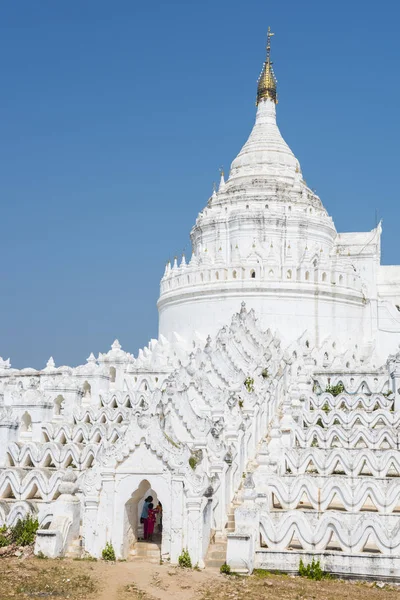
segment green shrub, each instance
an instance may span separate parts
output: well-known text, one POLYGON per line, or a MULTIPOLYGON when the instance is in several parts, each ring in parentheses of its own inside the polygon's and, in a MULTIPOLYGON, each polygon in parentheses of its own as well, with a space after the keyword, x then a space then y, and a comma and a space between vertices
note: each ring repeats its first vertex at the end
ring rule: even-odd
POLYGON ((191 559, 189 553, 187 549, 184 549, 178 559, 178 563, 180 567, 184 568, 188 568, 190 569, 192 568, 192 564, 191 559))
POLYGON ((231 568, 228 564, 224 563, 220 568, 220 573, 228 575, 232 574, 231 573, 231 568))
POLYGON ((105 547, 102 552, 102 556, 103 560, 107 561, 111 561, 115 562, 116 560, 115 552, 113 546, 110 542, 107 542, 105 547))
POLYGON ((35 539, 36 533, 39 527, 39 523, 37 519, 33 519, 31 516, 27 516, 24 520, 19 519, 15 526, 11 528, 11 541, 15 543, 19 546, 25 546, 33 544, 35 539))
POLYGON ((312 563, 305 566, 301 558, 299 565, 299 574, 301 577, 305 577, 312 580, 319 581, 323 579, 330 579, 330 574, 323 571, 320 565, 320 561, 313 558, 312 563))
POLYGON ((0 534, 0 548, 2 548, 9 545, 10 542, 8 538, 2 534, 0 534))

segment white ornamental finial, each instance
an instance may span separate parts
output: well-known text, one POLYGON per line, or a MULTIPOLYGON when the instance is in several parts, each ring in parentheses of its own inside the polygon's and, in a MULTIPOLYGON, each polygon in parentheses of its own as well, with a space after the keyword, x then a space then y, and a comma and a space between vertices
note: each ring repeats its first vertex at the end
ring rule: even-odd
POLYGON ((0 369, 9 369, 11 366, 10 359, 4 360, 1 356, 0 359, 0 369))
POLYGON ((89 357, 87 359, 87 363, 95 363, 96 361, 96 359, 93 353, 91 353, 89 357))
POLYGON ((219 192, 220 192, 224 191, 225 187, 224 171, 222 167, 220 170, 220 172, 221 174, 219 188, 219 192))
POLYGON ((55 362, 52 356, 51 356, 47 362, 46 367, 47 368, 51 369, 55 368, 55 362))
POLYGON ((121 345, 118 340, 117 338, 113 343, 111 347, 113 351, 114 350, 118 350, 121 349, 121 345))

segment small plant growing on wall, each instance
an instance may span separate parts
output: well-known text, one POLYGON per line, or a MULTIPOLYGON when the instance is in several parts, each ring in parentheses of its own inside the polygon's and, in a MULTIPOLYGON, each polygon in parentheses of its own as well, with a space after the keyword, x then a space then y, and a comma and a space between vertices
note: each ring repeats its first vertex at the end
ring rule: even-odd
POLYGON ((343 383, 339 382, 339 383, 333 386, 329 385, 327 385, 325 392, 331 394, 335 397, 344 392, 344 387, 343 383))
POLYGON ((196 467, 198 463, 198 459, 196 458, 197 457, 192 455, 189 459, 189 466, 194 470, 196 467))
POLYGON ((269 372, 267 368, 264 368, 261 373, 262 378, 264 379, 268 379, 269 377, 269 372))
POLYGON ((116 560, 115 552, 113 546, 110 542, 107 542, 105 547, 102 552, 102 556, 103 560, 115 562, 116 560))
POLYGON ((178 563, 180 567, 185 568, 191 569, 192 568, 192 564, 191 560, 190 555, 187 549, 183 549, 181 554, 178 559, 178 563))
POLYGON ((246 388, 249 393, 253 393, 254 391, 254 379, 250 377, 247 377, 244 382, 244 384, 246 388))

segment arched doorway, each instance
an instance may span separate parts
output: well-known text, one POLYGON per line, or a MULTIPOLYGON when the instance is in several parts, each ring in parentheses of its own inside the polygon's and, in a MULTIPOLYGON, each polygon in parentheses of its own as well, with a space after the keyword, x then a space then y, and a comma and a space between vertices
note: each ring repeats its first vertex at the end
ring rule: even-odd
POLYGON ((150 482, 144 478, 125 505, 124 524, 124 530, 125 534, 124 545, 125 553, 133 557, 148 558, 156 558, 156 562, 160 559, 161 553, 162 531, 162 513, 158 513, 154 527, 154 531, 151 539, 144 540, 144 525, 141 521, 141 517, 145 499, 151 496, 153 500, 152 503, 154 508, 158 507, 159 501, 157 491, 153 489, 150 482))

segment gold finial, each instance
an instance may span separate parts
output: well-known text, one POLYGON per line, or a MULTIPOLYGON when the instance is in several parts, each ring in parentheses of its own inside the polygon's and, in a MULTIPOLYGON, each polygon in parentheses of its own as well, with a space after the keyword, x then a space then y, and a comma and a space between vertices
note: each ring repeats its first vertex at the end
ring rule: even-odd
POLYGON ((277 96, 276 83, 277 83, 270 58, 271 46, 271 38, 274 34, 268 26, 266 53, 266 60, 264 63, 262 72, 258 80, 257 97, 256 105, 258 105, 261 100, 268 98, 272 100, 277 104, 277 96))

